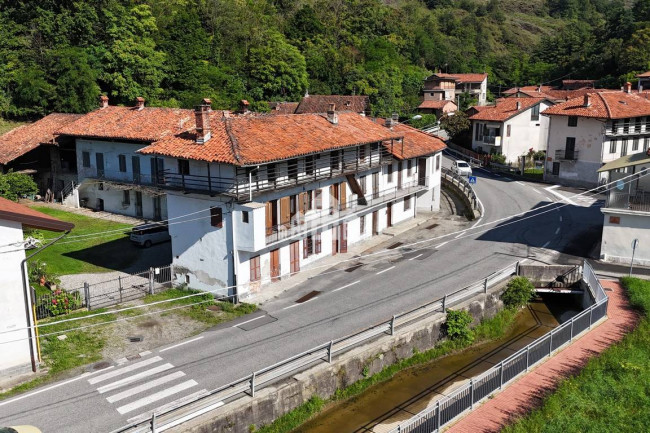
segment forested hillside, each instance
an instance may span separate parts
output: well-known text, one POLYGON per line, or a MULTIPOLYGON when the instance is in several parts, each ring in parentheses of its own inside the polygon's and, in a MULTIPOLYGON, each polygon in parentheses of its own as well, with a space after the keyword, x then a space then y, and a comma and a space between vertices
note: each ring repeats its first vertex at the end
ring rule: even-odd
POLYGON ((562 77, 601 79, 604 85, 617 86, 634 72, 650 69, 650 0, 623 1, 615 0, 261 0, 0 0, 0 112, 3 117, 17 119, 34 118, 51 111, 84 112, 96 107, 98 94, 106 93, 114 104, 132 104, 137 95, 145 97, 149 105, 191 107, 204 97, 211 97, 218 108, 233 108, 240 99, 248 99, 256 109, 267 109, 266 100, 296 100, 308 89, 310 93, 353 93, 370 95, 374 113, 381 115, 397 110, 405 114, 417 106, 423 78, 436 69, 451 72, 490 72, 490 91, 496 95, 501 87, 545 82, 562 77))

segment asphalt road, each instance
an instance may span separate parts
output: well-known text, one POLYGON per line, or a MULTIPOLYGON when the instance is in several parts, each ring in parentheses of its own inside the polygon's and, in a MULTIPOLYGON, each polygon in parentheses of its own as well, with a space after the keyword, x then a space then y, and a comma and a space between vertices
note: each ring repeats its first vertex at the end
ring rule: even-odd
MULTIPOLYGON (((594 238, 602 221, 598 199, 603 197, 577 198, 578 191, 498 177, 481 170, 475 170, 478 180, 475 189, 485 208, 484 216, 464 233, 420 243, 403 257, 383 259, 381 255, 361 260, 365 264, 350 272, 340 269, 333 269, 286 293, 281 298, 265 304, 265 310, 240 320, 239 325, 231 324, 208 331, 181 344, 142 354, 141 358, 65 382, 60 382, 0 403, 0 425, 33 424, 46 432, 106 432, 122 426, 130 419, 148 414, 157 407, 233 381, 261 368, 330 340, 350 334, 463 287, 486 276, 496 270, 523 258, 544 261, 555 251, 589 254, 584 239, 594 238), (308 302, 296 303, 298 299, 313 291, 321 292, 308 302), (555 203, 564 196, 574 204, 559 208, 555 203), (511 218, 515 214, 530 212, 521 217, 511 218)), ((413 242, 413 234, 408 232, 395 238, 397 243, 403 235, 405 243, 413 242)))

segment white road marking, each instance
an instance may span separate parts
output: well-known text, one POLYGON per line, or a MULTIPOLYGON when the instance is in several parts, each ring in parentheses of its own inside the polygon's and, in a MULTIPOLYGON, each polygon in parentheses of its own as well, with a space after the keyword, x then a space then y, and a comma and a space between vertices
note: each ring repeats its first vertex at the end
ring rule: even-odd
POLYGON ((79 380, 95 374, 101 372, 114 368, 114 366, 109 366, 107 368, 93 372, 86 372, 75 378, 65 381, 56 384, 45 388, 40 389, 36 391, 26 394, 20 396, 12 399, 1 402, 0 406, 2 406, 39 394, 79 380))
POLYGON ((546 242, 542 247, 542 248, 546 248, 550 243, 551 242, 550 240, 546 242))
POLYGON ((563 217, 561 214, 559 217, 559 221, 562 222, 563 221, 563 217))
POLYGON ((193 380, 189 380, 180 384, 138 400, 124 406, 117 408, 117 411, 122 415, 165 398, 172 395, 195 386, 199 383, 193 380))
POLYGON ((545 188, 547 191, 554 195, 555 195, 567 203, 573 205, 577 205, 576 203, 569 198, 563 195, 556 191, 555 190, 555 189, 560 187, 560 185, 556 185, 549 187, 545 188))
POLYGON ((296 304, 291 305, 283 308, 283 310, 284 310, 296 307, 300 305, 301 304, 296 303, 296 304))
POLYGON ((449 242, 447 241, 448 242, 444 242, 435 246, 434 248, 439 248, 447 244, 449 242))
POLYGON ((523 186, 527 186, 526 184, 520 181, 516 181, 514 182, 523 186))
POLYGON ((550 202, 554 202, 553 201, 550 197, 546 196, 545 195, 545 199, 550 202))
POLYGON ((203 338, 203 336, 199 336, 199 337, 186 341, 182 342, 172 346, 159 350, 160 353, 177 347, 193 342, 199 340, 203 338))
POLYGON ((113 403, 115 402, 150 389, 168 382, 170 382, 186 375, 183 371, 178 371, 165 376, 164 376, 154 380, 124 391, 106 398, 109 403, 113 403))
POLYGON ((232 326, 233 328, 246 324, 264 317, 266 317, 266 315, 262 315, 255 318, 251 319, 247 321, 242 322, 232 326))
POLYGON ((555 232, 556 235, 560 233, 561 229, 562 228, 558 227, 555 232))
POLYGON ((346 288, 354 285, 360 283, 360 280, 358 280, 354 282, 341 287, 334 290, 331 291, 334 292, 335 292, 346 288))
POLYGON ((462 236, 467 232, 465 231, 462 232, 455 236, 455 239, 457 239, 462 236))
POLYGON ((162 432, 181 424, 189 420, 199 416, 224 405, 223 401, 221 401, 201 409, 197 411, 176 420, 175 420, 168 424, 156 428, 156 432, 162 432))
POLYGON ((152 358, 115 370, 109 373, 98 376, 88 380, 89 384, 94 384, 102 381, 107 380, 120 375, 140 368, 154 363, 162 360, 162 358, 158 356, 152 358))
POLYGON ((140 352, 139 355, 142 357, 144 357, 152 353, 152 352, 147 350, 147 351, 140 352))
POLYGON ((139 380, 173 368, 173 365, 169 363, 166 363, 131 376, 124 378, 112 383, 102 386, 97 389, 100 394, 102 394, 114 390, 130 383, 135 382, 139 380))
MULTIPOLYGON (((133 424, 140 423, 144 421, 149 421, 152 417, 152 412, 159 414, 163 413, 169 410, 197 400, 211 393, 205 389, 200 390, 164 404, 156 407, 154 411, 149 411, 135 416, 128 419, 126 423, 133 424)), ((158 426, 156 424, 156 430, 159 431, 158 426)))
POLYGON ((541 195, 542 193, 538 190, 534 188, 532 188, 533 191, 541 195))
POLYGON ((391 270, 395 268, 395 266, 391 266, 393 267, 390 267, 381 271, 376 273, 376 275, 378 275, 386 272, 391 270))
POLYGON ((409 261, 415 260, 416 259, 422 256, 423 254, 423 253, 416 256, 409 259, 409 261))

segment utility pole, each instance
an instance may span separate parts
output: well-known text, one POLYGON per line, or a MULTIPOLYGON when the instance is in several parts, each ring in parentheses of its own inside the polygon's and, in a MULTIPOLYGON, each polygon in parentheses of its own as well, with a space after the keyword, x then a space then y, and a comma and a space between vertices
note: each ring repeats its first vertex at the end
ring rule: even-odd
POLYGON ((630 267, 629 276, 631 277, 632 275, 633 267, 635 252, 636 249, 639 245, 639 241, 638 239, 634 239, 632 243, 632 255, 630 267))

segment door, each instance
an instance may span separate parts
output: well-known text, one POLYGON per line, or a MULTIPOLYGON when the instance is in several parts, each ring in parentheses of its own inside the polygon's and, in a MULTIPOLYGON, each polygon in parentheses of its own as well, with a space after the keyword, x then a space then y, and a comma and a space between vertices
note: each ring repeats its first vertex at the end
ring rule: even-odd
POLYGON ((276 281, 279 280, 281 274, 280 259, 279 249, 275 249, 270 251, 271 274, 272 281, 276 281))
POLYGON ((308 192, 304 192, 299 194, 298 199, 298 216, 300 224, 304 224, 305 220, 305 216, 308 206, 308 192))
POLYGON ((151 168, 151 183, 155 185, 164 183, 163 179, 164 167, 164 159, 160 158, 153 158, 150 160, 151 168))
POLYGON ((139 183, 140 183, 141 178, 140 173, 141 173, 140 166, 140 158, 137 156, 132 156, 132 164, 133 178, 134 182, 139 183))
POLYGON ((392 203, 388 203, 387 208, 387 227, 392 227, 392 203))
POLYGON ((298 206, 298 202, 297 195, 293 195, 289 197, 290 209, 290 220, 292 225, 296 225, 297 223, 298 206))
POLYGON ((161 198, 158 196, 154 197, 153 198, 153 205, 154 215, 153 217, 154 221, 159 221, 162 219, 161 210, 161 198))
POLYGON ((340 200, 340 210, 344 210, 346 209, 347 191, 347 184, 346 182, 342 182, 341 184, 340 182, 340 196, 339 194, 340 200))
POLYGON ((338 203, 339 195, 339 191, 338 187, 335 183, 334 185, 330 185, 330 214, 332 214, 338 209, 339 201, 338 203))
POLYGON ((142 199, 142 192, 138 191, 135 191, 135 200, 136 216, 141 218, 143 216, 142 199))
POLYGON ((338 251, 338 227, 332 227, 332 255, 336 255, 338 251))
POLYGON ((290 271, 292 275, 300 271, 300 265, 299 261, 300 255, 299 240, 290 244, 290 271))
POLYGON ((266 224, 266 236, 270 236, 273 232, 274 228, 277 224, 277 200, 273 200, 265 203, 265 208, 266 224))
POLYGON ((553 162, 552 170, 552 174, 558 176, 560 172, 560 163, 558 162, 553 162))
POLYGON ((378 198, 379 196, 379 173, 377 172, 372 174, 372 182, 373 194, 373 198, 378 198))
POLYGON ((290 227, 291 213, 291 202, 290 197, 284 197, 280 199, 280 224, 286 227, 290 227))
POLYGON ((565 159, 570 160, 574 160, 575 150, 575 138, 572 138, 574 139, 570 141, 568 137, 565 146, 565 159))
POLYGON ((343 253, 347 253, 347 223, 342 223, 339 227, 339 236, 340 234, 339 243, 339 252, 343 253))
POLYGON ((426 159, 422 158, 418 160, 418 184, 423 186, 426 185, 426 159))
POLYGON ((378 234, 378 211, 373 211, 372 214, 372 234, 373 236, 378 234))
POLYGON ((104 211, 104 200, 102 199, 97 199, 97 211, 104 211))
POLYGON ((398 171, 397 175, 398 173, 397 179, 398 177, 398 183, 397 188, 400 189, 402 188, 402 172, 403 164, 401 160, 399 163, 398 161, 398 165, 397 169, 398 171))
POLYGON ((628 141, 627 139, 623 139, 621 151, 621 157, 627 155, 628 141))
POLYGON ((97 176, 101 178, 105 176, 104 160, 103 153, 96 153, 96 158, 97 176))

